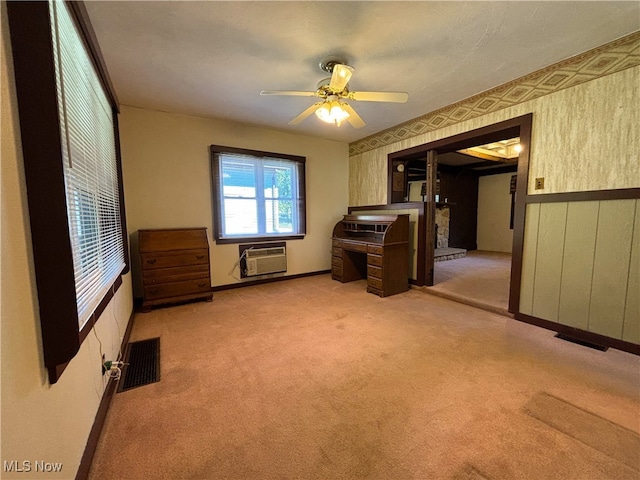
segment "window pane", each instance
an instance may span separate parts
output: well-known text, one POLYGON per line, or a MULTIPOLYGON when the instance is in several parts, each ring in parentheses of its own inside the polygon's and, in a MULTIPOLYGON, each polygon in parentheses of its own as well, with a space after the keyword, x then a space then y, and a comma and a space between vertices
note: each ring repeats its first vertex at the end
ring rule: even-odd
POLYGON ((279 166, 277 167, 269 165, 264 167, 264 186, 265 198, 284 198, 291 199, 293 190, 292 185, 292 168, 289 166, 279 166))
POLYGON ((289 200, 266 200, 266 231, 271 234, 288 233, 294 233, 293 201, 289 200))
POLYGON ((238 234, 254 235, 258 233, 257 201, 248 199, 224 199, 224 231, 226 235, 240 235, 238 234))
POLYGON ((240 160, 224 160, 222 164, 222 172, 223 196, 228 197, 245 197, 256 198, 256 183, 255 166, 254 162, 248 162, 240 160))

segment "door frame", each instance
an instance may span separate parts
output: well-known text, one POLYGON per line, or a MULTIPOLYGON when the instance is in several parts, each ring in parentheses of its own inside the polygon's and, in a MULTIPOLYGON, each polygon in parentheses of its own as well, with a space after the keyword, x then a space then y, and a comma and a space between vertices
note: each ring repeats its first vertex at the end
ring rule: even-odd
POLYGON ((512 249, 509 302, 508 311, 519 312, 524 235, 526 200, 528 181, 533 113, 525 115, 410 148, 388 154, 387 204, 392 204, 393 198, 399 196, 397 191, 394 195, 394 179, 397 190, 398 182, 398 165, 411 160, 424 160, 427 165, 427 194, 424 207, 425 220, 419 228, 424 229, 423 236, 427 241, 417 246, 419 257, 424 259, 424 264, 418 264, 418 273, 424 275, 426 286, 433 286, 434 252, 435 246, 433 241, 428 241, 435 236, 435 198, 437 155, 519 136, 522 149, 519 154, 517 172, 516 195, 514 213, 514 229, 512 249))

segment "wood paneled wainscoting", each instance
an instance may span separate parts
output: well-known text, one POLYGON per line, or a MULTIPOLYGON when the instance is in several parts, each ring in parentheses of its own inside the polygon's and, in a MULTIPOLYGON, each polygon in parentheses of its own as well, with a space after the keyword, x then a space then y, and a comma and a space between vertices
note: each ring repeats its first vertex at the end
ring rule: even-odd
POLYGON ((640 354, 640 188, 541 195, 527 195, 521 292, 519 308, 515 315, 516 319, 557 331, 593 343, 640 354))

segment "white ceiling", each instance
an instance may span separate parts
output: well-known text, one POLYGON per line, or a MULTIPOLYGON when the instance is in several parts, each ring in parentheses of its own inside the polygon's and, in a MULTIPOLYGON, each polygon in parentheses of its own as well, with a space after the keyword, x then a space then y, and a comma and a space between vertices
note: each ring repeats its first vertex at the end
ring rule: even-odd
POLYGON ((608 42, 640 29, 640 1, 537 2, 505 1, 479 2, 289 1, 285 2, 205 1, 87 1, 87 8, 121 104, 191 115, 220 118, 347 142, 352 142, 463 99, 608 42), (337 54, 356 69, 349 86, 352 91, 408 91, 410 100, 405 104, 351 102, 368 126, 357 130, 347 123, 339 127, 323 123, 313 115, 296 127, 286 123, 315 101, 312 97, 260 97, 260 90, 315 90, 318 81, 328 76, 318 66, 322 59, 337 54))

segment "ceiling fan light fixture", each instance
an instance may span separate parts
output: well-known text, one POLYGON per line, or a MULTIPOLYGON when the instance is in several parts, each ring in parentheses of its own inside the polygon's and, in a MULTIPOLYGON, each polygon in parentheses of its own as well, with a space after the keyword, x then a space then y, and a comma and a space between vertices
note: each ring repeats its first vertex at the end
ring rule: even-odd
POLYGON ((342 108, 342 103, 336 100, 323 102, 315 112, 319 119, 327 123, 335 124, 338 126, 351 115, 342 108))
POLYGON ((346 119, 353 128, 361 128, 367 125, 349 103, 339 101, 339 100, 374 102, 406 103, 409 95, 405 92, 385 92, 365 91, 353 92, 348 88, 348 84, 354 71, 353 67, 346 65, 344 61, 334 56, 320 63, 320 68, 327 73, 331 73, 331 77, 318 82, 316 91, 270 90, 264 90, 259 93, 263 95, 303 96, 314 97, 320 97, 320 101, 310 106, 290 121, 288 125, 298 125, 315 112, 317 116, 321 121, 339 126, 346 119))

